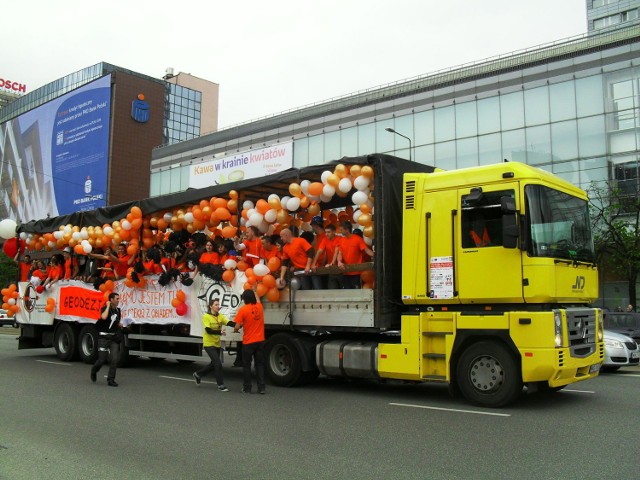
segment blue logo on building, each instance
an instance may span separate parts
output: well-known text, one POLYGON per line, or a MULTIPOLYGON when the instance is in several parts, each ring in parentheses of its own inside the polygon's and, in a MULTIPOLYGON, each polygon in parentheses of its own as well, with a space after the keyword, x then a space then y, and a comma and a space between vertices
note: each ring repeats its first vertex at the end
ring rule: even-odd
POLYGON ((131 116, 136 122, 141 123, 145 123, 149 120, 150 110, 149 104, 145 100, 144 94, 138 94, 137 99, 132 102, 131 116))

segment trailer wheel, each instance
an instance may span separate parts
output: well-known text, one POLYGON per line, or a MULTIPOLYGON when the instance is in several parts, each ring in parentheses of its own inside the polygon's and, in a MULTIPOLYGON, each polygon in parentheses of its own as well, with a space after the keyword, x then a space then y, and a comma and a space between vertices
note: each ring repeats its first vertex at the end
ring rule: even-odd
POLYGON ((300 355, 296 347, 287 334, 275 334, 267 343, 265 349, 265 364, 266 372, 273 383, 278 386, 289 387, 299 384, 303 378, 300 355))
POLYGON ((457 381, 461 392, 467 400, 477 405, 487 407, 502 407, 515 400, 522 393, 522 385, 520 373, 517 363, 514 357, 505 346, 494 342, 484 341, 472 345, 463 352, 457 365, 457 381))
POLYGON ((78 351, 80 359, 85 363, 90 364, 95 363, 98 357, 98 333, 96 327, 93 325, 85 325, 80 331, 78 339, 78 351))
POLYGON ((59 359, 65 361, 71 361, 75 358, 77 351, 76 347, 77 341, 76 332, 72 325, 65 323, 61 323, 55 331, 54 340, 54 348, 59 359))

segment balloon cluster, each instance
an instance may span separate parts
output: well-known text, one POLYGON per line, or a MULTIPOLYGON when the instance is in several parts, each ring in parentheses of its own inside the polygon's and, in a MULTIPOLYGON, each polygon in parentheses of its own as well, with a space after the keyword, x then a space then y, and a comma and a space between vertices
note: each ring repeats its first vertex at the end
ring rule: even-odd
POLYGON ((45 309, 45 311, 51 313, 55 310, 56 302, 55 298, 53 297, 49 297, 46 302, 45 309))
POLYGON ((111 280, 107 280, 102 283, 98 286, 99 291, 103 292, 103 296, 105 300, 108 300, 109 296, 113 291, 115 287, 115 283, 111 280))
POLYGON ((3 299, 2 308, 7 311, 7 316, 12 317, 21 309, 17 303, 19 296, 19 292, 16 284, 12 284, 5 288, 0 291, 3 295, 3 299))
POLYGON ((172 299, 171 304, 176 310, 177 315, 182 316, 186 314, 188 310, 188 305, 187 307, 186 300, 187 300, 186 295, 183 290, 179 289, 176 293, 176 296, 172 299))

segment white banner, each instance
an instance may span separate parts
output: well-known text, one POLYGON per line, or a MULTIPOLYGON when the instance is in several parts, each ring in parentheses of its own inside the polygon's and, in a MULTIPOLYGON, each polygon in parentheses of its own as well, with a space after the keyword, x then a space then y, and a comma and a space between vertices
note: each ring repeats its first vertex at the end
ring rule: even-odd
POLYGON ((291 168, 293 164, 293 142, 277 144, 262 149, 248 151, 221 158, 215 158, 211 156, 199 158, 193 161, 207 160, 191 166, 189 176, 189 188, 201 188, 243 180, 262 177, 291 168))

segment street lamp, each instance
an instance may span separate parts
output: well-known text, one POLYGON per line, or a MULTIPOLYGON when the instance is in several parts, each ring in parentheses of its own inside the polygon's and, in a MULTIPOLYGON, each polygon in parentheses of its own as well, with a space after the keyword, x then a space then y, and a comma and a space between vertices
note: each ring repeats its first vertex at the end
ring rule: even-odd
POLYGON ((400 136, 408 140, 409 142, 409 160, 412 161, 412 152, 411 154, 412 147, 412 143, 410 138, 396 131, 392 128, 388 127, 389 128, 385 128, 386 131, 400 136))

